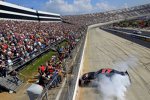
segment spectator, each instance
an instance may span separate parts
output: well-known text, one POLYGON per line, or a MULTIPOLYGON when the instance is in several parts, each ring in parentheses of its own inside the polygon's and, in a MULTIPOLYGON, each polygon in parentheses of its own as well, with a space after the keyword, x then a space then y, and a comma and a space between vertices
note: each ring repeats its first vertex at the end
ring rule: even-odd
POLYGON ((10 70, 12 70, 12 67, 13 63, 11 59, 9 57, 7 61, 9 69, 10 70))
POLYGON ((0 77, 6 77, 7 75, 7 70, 4 62, 2 61, 0 61, 0 77))
POLYGON ((19 82, 19 78, 17 76, 18 73, 14 70, 9 74, 13 77, 15 83, 17 84, 15 85, 19 85, 18 82, 19 82))
POLYGON ((42 75, 43 75, 46 69, 47 68, 43 65, 41 65, 38 69, 39 74, 42 75))

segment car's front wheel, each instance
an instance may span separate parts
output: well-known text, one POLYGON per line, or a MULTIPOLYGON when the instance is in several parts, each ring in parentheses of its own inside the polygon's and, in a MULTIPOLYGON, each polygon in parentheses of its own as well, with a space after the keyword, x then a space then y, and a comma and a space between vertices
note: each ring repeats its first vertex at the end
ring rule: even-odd
POLYGON ((79 85, 80 87, 84 86, 84 80, 80 79, 79 80, 79 85))

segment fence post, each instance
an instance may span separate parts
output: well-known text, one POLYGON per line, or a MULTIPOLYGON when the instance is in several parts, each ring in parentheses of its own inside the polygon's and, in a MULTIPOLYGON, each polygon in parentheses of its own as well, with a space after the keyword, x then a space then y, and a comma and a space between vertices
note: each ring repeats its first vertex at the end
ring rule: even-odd
POLYGON ((48 88, 46 88, 46 100, 48 100, 48 88))

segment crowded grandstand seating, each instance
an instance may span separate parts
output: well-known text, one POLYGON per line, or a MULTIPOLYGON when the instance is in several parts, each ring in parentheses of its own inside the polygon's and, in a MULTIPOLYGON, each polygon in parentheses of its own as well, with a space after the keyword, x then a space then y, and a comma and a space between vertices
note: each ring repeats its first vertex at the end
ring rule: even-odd
POLYGON ((90 14, 78 15, 73 15, 63 16, 63 20, 77 24, 88 25, 99 23, 103 23, 106 22, 120 19, 124 19, 132 17, 136 17, 141 15, 145 15, 149 14, 150 10, 150 4, 145 4, 147 5, 143 5, 129 8, 122 9, 109 11, 105 12, 97 13, 90 14))
POLYGON ((119 23, 113 23, 113 27, 127 28, 134 28, 135 30, 135 28, 139 29, 148 30, 146 31, 150 30, 150 16, 146 16, 144 17, 140 17, 133 20, 128 20, 122 21, 119 23))
MULTIPOLYGON (((78 41, 77 40, 83 36, 86 32, 87 26, 93 24, 106 22, 121 19, 148 14, 150 13, 150 4, 146 4, 148 5, 145 5, 129 8, 98 13, 80 15, 62 16, 62 22, 50 22, 22 21, 4 20, 0 20, 0 79, 1 81, 1 77, 7 77, 7 73, 12 71, 16 69, 21 65, 24 63, 28 62, 32 59, 35 58, 46 50, 50 49, 52 45, 54 46, 61 41, 66 40, 68 41, 68 45, 65 47, 60 47, 56 50, 58 53, 58 55, 53 56, 50 60, 43 65, 39 66, 38 73, 39 71, 39 84, 43 86, 48 83, 49 80, 53 80, 55 76, 59 76, 53 83, 53 87, 58 86, 58 83, 60 83, 63 75, 65 75, 65 69, 62 62, 65 58, 70 56, 71 51, 76 45, 78 41)), ((5 81, 3 78, 3 82, 5 81)))
POLYGON ((65 38, 65 33, 68 33, 72 31, 72 30, 76 31, 83 26, 99 23, 107 22, 113 20, 136 16, 147 14, 150 12, 150 4, 149 4, 144 5, 135 7, 117 10, 110 11, 106 12, 89 14, 81 15, 67 16, 63 16, 63 20, 72 24, 68 25, 68 23, 64 23, 62 24, 61 22, 55 23, 41 23, 37 22, 15 21, 6 21, 1 20, 0 23, 0 45, 0 53, 1 51, 0 58, 1 66, 8 66, 10 70, 11 68, 20 65, 21 63, 29 61, 32 58, 43 51, 46 47, 51 46, 49 45, 65 38))
POLYGON ((59 25, 43 23, 33 22, 27 22, 9 21, 0 21, 0 31, 1 39, 0 37, 1 44, 0 49, 1 47, 1 53, 0 58, 1 56, 1 62, 6 65, 8 65, 8 66, 11 70, 13 66, 16 66, 22 63, 27 61, 33 57, 38 53, 42 52, 46 47, 55 42, 62 39, 63 38, 63 34, 61 37, 59 30, 57 31, 57 30, 56 29, 58 29, 59 25), (54 30, 54 26, 55 28, 55 30, 54 30), (54 31, 55 31, 58 33, 54 32, 54 31))
POLYGON ((21 21, 23 22, 13 21, 0 21, 0 30, 1 36, 0 40, 1 46, 0 44, 1 52, 0 56, 1 58, 1 63, 3 66, 7 66, 11 69, 16 66, 21 64, 22 63, 27 61, 43 51, 45 48, 58 41, 65 39, 67 35, 63 33, 66 33, 70 31, 71 31, 71 27, 75 28, 73 26, 65 27, 68 25, 63 26, 63 24, 59 23, 45 23, 33 22, 29 22, 21 21), (63 27, 65 28, 61 30, 61 27, 63 27), (65 31, 62 31, 63 30, 65 31))
MULTIPOLYGON (((40 54, 46 50, 51 48, 52 44, 54 47, 55 45, 56 44, 64 40, 70 41, 68 47, 70 44, 72 48, 74 45, 75 40, 79 38, 82 34, 81 33, 77 34, 77 31, 78 33, 80 29, 74 25, 70 25, 65 23, 64 24, 59 22, 49 23, 21 21, 20 21, 0 20, 0 44, 0 77, 7 77, 7 73, 12 71, 19 67, 22 64, 28 62, 33 58, 37 58, 35 57, 40 54)), ((63 57, 61 56, 59 56, 62 61, 63 57)), ((68 48, 69 51, 68 52, 71 50, 68 48)), ((59 54, 61 54, 60 51, 59 54)))

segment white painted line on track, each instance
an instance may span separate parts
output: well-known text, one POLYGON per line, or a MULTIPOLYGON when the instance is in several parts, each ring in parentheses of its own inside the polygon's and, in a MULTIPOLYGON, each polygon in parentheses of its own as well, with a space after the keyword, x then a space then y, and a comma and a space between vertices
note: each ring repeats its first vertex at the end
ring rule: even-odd
POLYGON ((87 33, 85 41, 83 50, 82 55, 81 62, 80 63, 79 70, 76 83, 75 86, 74 95, 73 96, 73 100, 77 100, 76 99, 77 92, 79 79, 80 77, 80 73, 82 72, 83 64, 84 59, 83 61, 84 58, 86 45, 87 43, 88 32, 88 30, 87 33))
POLYGON ((66 76, 60 90, 59 91, 55 100, 59 100, 62 93, 62 91, 66 83, 66 76))

